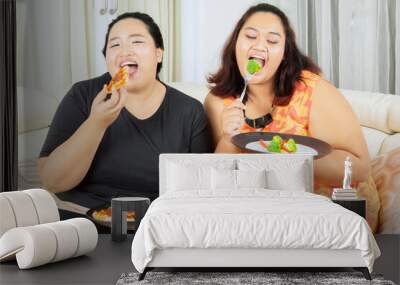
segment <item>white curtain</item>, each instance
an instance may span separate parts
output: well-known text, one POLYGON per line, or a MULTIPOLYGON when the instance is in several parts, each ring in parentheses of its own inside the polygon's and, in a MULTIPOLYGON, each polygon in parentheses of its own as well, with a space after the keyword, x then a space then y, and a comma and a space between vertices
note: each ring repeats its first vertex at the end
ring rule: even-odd
POLYGON ((316 8, 315 12, 318 20, 317 25, 321 27, 321 31, 317 32, 315 36, 317 46, 324 47, 327 52, 322 54, 322 48, 318 48, 318 62, 326 71, 326 76, 341 88, 400 94, 400 74, 397 72, 400 66, 400 53, 398 48, 400 35, 400 4, 392 0, 354 0, 350 1, 334 1, 330 3, 326 1, 314 1, 316 8), (330 34, 332 38, 328 41, 322 37, 326 34, 330 34))
POLYGON ((207 74, 216 70, 218 63, 222 46, 239 18, 247 8, 256 3, 267 2, 277 6, 288 15, 297 36, 297 42, 302 51, 312 57, 321 67, 326 78, 339 88, 387 93, 400 94, 400 3, 395 0, 354 0, 350 1, 338 0, 281 0, 259 1, 243 0, 239 1, 221 0, 217 1, 207 0, 198 1, 194 0, 185 0, 182 4, 180 14, 181 21, 186 24, 180 27, 181 39, 180 47, 182 57, 180 63, 181 75, 178 80, 204 82, 207 74))
MULTIPOLYGON (((87 78, 87 71, 86 60, 81 60, 85 52, 85 42, 79 42, 80 38, 85 38, 85 30, 79 27, 79 33, 72 33, 71 30, 77 28, 73 25, 80 25, 79 21, 71 21, 69 1, 59 1, 37 0, 35 1, 17 1, 17 28, 18 26, 17 42, 18 86, 22 86, 27 89, 43 91, 49 94, 53 94, 65 91, 71 84, 72 78, 87 78), (72 63, 71 56, 76 57, 76 61, 72 63)), ((76 16, 75 20, 79 20, 76 16)))
POLYGON ((18 121, 19 133, 47 127, 54 112, 54 108, 74 83, 99 75, 106 71, 103 56, 101 52, 104 42, 107 25, 112 20, 112 15, 100 15, 99 11, 102 1, 56 0, 17 0, 17 61, 18 121))
POLYGON ((199 82, 204 83, 208 74, 215 71, 219 63, 220 55, 223 45, 225 41, 231 32, 240 15, 255 1, 249 0, 234 1, 228 0, 220 0, 216 1, 212 0, 182 0, 178 17, 180 18, 181 24, 177 32, 181 38, 179 49, 181 58, 180 61, 178 81, 199 82))
POLYGON ((91 32, 88 28, 87 14, 92 11, 85 6, 93 3, 91 2, 72 0, 16 0, 17 14, 17 48, 16 52, 17 74, 18 131, 18 188, 23 189, 37 187, 41 184, 37 174, 36 161, 47 132, 47 128, 61 99, 71 87, 74 82, 80 81, 92 76, 90 43, 89 39, 91 32))

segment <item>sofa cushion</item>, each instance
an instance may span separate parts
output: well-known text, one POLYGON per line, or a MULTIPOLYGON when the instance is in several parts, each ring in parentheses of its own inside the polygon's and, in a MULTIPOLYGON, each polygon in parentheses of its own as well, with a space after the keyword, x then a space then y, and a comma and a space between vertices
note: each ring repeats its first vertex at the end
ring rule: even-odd
POLYGON ((209 92, 209 90, 206 85, 197 83, 179 82, 169 82, 168 85, 192 97, 196 99, 200 102, 203 103, 205 99, 205 98, 209 92))
MULTIPOLYGON (((384 139, 384 140, 381 146, 380 153, 381 154, 383 154, 393 150, 399 147, 400 147, 400 133, 395 133, 397 134, 389 135, 384 139)), ((400 122, 400 119, 399 120, 400 122)))
POLYGON ((24 162, 32 160, 37 161, 40 152, 48 132, 49 128, 47 127, 45 128, 18 134, 18 162, 24 162))
POLYGON ((396 132, 400 132, 400 121, 398 117, 400 113, 400 96, 396 96, 391 94, 376 93, 370 92, 351 90, 341 90, 342 93, 349 102, 359 119, 362 126, 370 127, 390 134, 396 132))
POLYGON ((386 133, 379 130, 374 129, 366 127, 362 127, 362 131, 364 135, 367 145, 370 157, 373 158, 380 154, 382 144, 389 135, 386 133))
MULTIPOLYGON (((36 90, 32 88, 25 88, 18 86, 17 88, 18 110, 18 133, 21 133, 40 129, 45 128, 49 126, 56 110, 61 100, 42 91, 44 90, 36 90)), ((60 93, 65 94, 62 90, 60 93)))
POLYGON ((379 212, 379 222, 380 220, 379 232, 385 233, 400 234, 400 147, 399 147, 383 155, 381 155, 372 161, 372 172, 378 191, 381 201, 381 208, 379 212))

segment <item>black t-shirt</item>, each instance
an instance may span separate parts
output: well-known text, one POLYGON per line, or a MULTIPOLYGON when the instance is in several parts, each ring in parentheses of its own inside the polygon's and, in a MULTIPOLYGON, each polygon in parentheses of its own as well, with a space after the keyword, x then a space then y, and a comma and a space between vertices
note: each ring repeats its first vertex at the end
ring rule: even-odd
MULTIPOLYGON (((165 97, 158 110, 149 118, 140 120, 124 108, 118 117, 107 129, 98 148, 87 174, 81 183, 72 190, 57 194, 61 199, 73 202, 91 208, 99 206, 110 201, 111 197, 124 196, 138 196, 154 198, 158 196, 159 180, 158 166, 160 153, 206 153, 212 151, 211 137, 208 125, 208 121, 201 103, 194 99, 169 86, 165 85, 166 89, 165 97)), ((45 157, 50 155, 54 149, 70 138, 73 134, 89 116, 92 103, 95 97, 110 79, 110 75, 107 73, 99 77, 76 83, 63 99, 56 112, 39 157, 45 157)))

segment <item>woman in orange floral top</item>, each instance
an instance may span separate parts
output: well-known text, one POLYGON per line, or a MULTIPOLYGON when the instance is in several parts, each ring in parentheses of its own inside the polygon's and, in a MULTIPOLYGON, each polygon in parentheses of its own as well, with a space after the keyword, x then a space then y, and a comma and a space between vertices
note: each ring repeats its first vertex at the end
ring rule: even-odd
POLYGON ((350 156, 353 163, 353 171, 352 178, 355 183, 366 180, 370 171, 370 161, 367 147, 359 123, 350 106, 338 90, 331 84, 320 76, 320 69, 307 57, 300 52, 296 45, 294 33, 285 14, 276 7, 264 3, 249 8, 239 21, 225 45, 222 56, 220 69, 208 78, 212 90, 205 100, 205 107, 211 123, 216 148, 214 152, 237 153, 242 152, 231 143, 231 136, 240 132, 259 131, 288 133, 309 136, 325 141, 333 147, 333 151, 328 155, 315 161, 314 170, 316 182, 326 185, 341 186, 345 157, 350 156), (249 59, 256 59, 263 67, 248 83, 247 93, 243 103, 238 99, 244 87, 244 77, 246 73, 246 64, 249 59), (273 119, 271 123, 264 124, 259 118, 271 113, 273 119))

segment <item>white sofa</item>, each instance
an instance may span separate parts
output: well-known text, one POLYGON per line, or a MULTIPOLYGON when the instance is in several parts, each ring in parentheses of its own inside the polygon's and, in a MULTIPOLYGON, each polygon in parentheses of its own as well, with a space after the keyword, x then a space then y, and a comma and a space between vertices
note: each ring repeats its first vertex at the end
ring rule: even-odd
MULTIPOLYGON (((27 94, 25 89, 18 88, 18 132, 19 176, 21 188, 27 189, 23 186, 39 186, 40 182, 37 177, 35 167, 37 158, 46 135, 53 115, 64 94, 60 94, 57 96, 47 96, 37 92, 27 94)), ((397 147, 400 147, 400 96, 378 93, 349 90, 341 90, 342 93, 350 103, 360 121, 368 146, 371 159, 375 158, 376 156, 390 151, 397 147)), ((195 83, 173 82, 168 84, 202 102, 209 91, 206 85, 195 83)))
MULTIPOLYGON (((36 161, 50 124, 53 115, 64 94, 58 94, 58 96, 53 96, 43 95, 39 92, 26 94, 26 90, 18 89, 19 119, 18 149, 19 155, 19 188, 24 189, 40 187, 40 181, 37 174, 36 165, 36 161)), ((396 95, 367 92, 348 90, 340 90, 344 95, 351 105, 359 119, 367 142, 371 159, 400 147, 400 96, 396 95)), ((173 82, 168 84, 202 102, 209 91, 205 84, 179 82, 173 82)), ((400 197, 398 197, 393 201, 400 201, 400 197)), ((400 216, 400 209, 396 214, 400 216)))
MULTIPOLYGON (((359 119, 367 142, 371 159, 375 158, 377 155, 385 153, 397 147, 400 147, 400 96, 396 96, 391 94, 387 94, 368 92, 349 90, 341 90, 342 93, 350 103, 352 107, 359 119)), ((169 84, 173 87, 195 98, 203 103, 209 89, 204 85, 193 83, 174 82, 169 84)))

